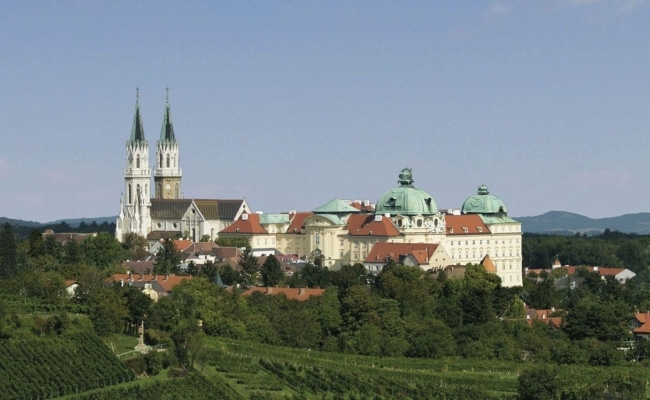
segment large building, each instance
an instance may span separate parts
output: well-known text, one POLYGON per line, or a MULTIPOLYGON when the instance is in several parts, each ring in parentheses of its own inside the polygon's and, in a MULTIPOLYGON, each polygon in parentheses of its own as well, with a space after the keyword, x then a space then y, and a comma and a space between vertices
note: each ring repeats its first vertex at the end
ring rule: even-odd
POLYGON ((441 211, 430 194, 415 187, 412 170, 406 167, 399 175, 398 186, 384 193, 375 204, 365 201, 345 201, 336 198, 310 212, 293 212, 278 214, 244 214, 230 226, 218 233, 225 236, 244 237, 250 240, 253 252, 258 255, 271 253, 296 254, 303 259, 336 269, 345 264, 363 263, 368 271, 376 273, 389 261, 418 266, 426 270, 438 270, 450 265, 480 263, 488 256, 504 286, 517 286, 522 285, 521 224, 508 216, 505 204, 497 196, 490 194, 485 184, 480 186, 477 193, 466 200, 461 209, 441 211))
POLYGON ((124 176, 125 190, 122 195, 119 215, 116 222, 116 238, 121 241, 127 233, 134 233, 144 237, 151 241, 156 241, 163 238, 184 236, 196 241, 206 238, 213 240, 217 237, 218 233, 238 219, 241 214, 251 212, 245 200, 199 199, 184 199, 181 187, 180 147, 174 132, 168 93, 167 97, 160 137, 156 145, 155 167, 151 173, 149 154, 149 144, 145 136, 138 94, 136 94, 136 105, 130 138, 126 144, 126 168, 124 176), (153 174, 153 192, 150 186, 153 174))
POLYGON ((378 273, 386 263, 392 261, 417 266, 426 270, 439 270, 448 266, 482 262, 487 256, 504 286, 517 286, 522 284, 521 224, 508 216, 506 206, 500 198, 490 193, 485 185, 480 186, 476 194, 467 198, 460 209, 439 210, 432 195, 414 186, 413 171, 409 168, 402 169, 398 178, 398 186, 385 192, 375 204, 368 201, 348 201, 335 198, 312 211, 265 214, 252 212, 245 200, 185 199, 182 194, 179 144, 175 136, 168 96, 166 103, 160 137, 156 146, 155 166, 152 175, 149 163, 149 147, 145 137, 137 95, 131 136, 126 145, 127 165, 124 177, 125 189, 117 222, 116 236, 121 241, 126 233, 136 233, 153 242, 166 237, 185 237, 196 241, 207 239, 213 240, 219 236, 242 237, 249 239, 254 255, 293 254, 305 261, 314 262, 335 269, 347 264, 363 263, 370 272, 378 273), (154 190, 150 192, 152 176, 154 190))

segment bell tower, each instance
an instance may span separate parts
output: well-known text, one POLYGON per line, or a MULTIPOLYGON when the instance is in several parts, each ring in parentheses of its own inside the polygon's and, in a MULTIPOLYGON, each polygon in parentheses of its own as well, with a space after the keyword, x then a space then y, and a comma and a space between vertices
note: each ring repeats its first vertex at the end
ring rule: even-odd
POLYGON ((169 101, 169 89, 167 89, 166 104, 160 136, 160 138, 157 142, 156 161, 156 165, 154 172, 155 198, 164 199, 179 199, 182 197, 181 190, 181 181, 182 173, 179 161, 179 145, 175 137, 174 132, 169 101))
POLYGON ((126 166, 124 178, 125 182, 125 190, 122 197, 120 214, 117 221, 116 238, 122 242, 124 234, 132 232, 146 237, 151 229, 150 209, 151 205, 150 196, 151 173, 149 163, 149 147, 148 142, 145 138, 139 103, 139 90, 136 88, 136 105, 130 139, 126 142, 126 166))

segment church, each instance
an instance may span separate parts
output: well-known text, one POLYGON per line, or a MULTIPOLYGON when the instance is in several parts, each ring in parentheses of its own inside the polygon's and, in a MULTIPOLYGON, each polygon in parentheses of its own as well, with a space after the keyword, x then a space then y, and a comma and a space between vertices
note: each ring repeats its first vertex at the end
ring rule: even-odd
POLYGON ((181 185, 180 148, 174 132, 168 94, 152 173, 149 158, 149 145, 145 136, 137 93, 131 134, 126 146, 125 190, 122 196, 116 231, 116 238, 122 242, 126 233, 136 233, 152 243, 164 238, 184 237, 194 241, 212 241, 219 237, 242 237, 248 240, 254 255, 285 254, 303 262, 314 262, 335 270, 346 264, 362 263, 368 272, 377 273, 390 261, 415 266, 433 272, 470 263, 481 264, 501 278, 503 286, 520 286, 522 282, 522 224, 508 216, 506 206, 500 198, 490 193, 486 185, 480 185, 475 195, 468 197, 460 209, 439 210, 433 196, 415 186, 412 168, 403 168, 398 176, 398 186, 387 191, 375 202, 335 198, 311 211, 291 211, 284 213, 253 213, 245 200, 199 199, 184 199, 181 185))
POLYGON ((160 136, 156 144, 156 155, 152 174, 149 156, 149 143, 146 139, 139 102, 139 93, 136 93, 136 102, 130 138, 126 144, 126 167, 124 177, 125 186, 120 203, 120 210, 116 223, 116 238, 122 242, 125 234, 135 233, 153 242, 168 237, 185 237, 195 241, 216 239, 219 232, 234 222, 244 213, 252 213, 245 200, 219 199, 184 199, 181 186, 182 172, 180 165, 180 146, 175 136, 169 100, 168 90, 160 136), (153 175, 153 186, 150 185, 153 175))

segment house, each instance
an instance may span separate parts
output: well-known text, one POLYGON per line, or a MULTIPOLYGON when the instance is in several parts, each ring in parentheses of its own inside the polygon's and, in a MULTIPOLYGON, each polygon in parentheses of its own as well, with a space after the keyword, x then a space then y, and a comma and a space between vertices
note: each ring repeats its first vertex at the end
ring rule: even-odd
POLYGON ((638 340, 641 339, 647 340, 650 339, 650 310, 642 313, 636 313, 633 322, 632 320, 634 338, 638 340))
POLYGON ((372 249, 364 261, 364 265, 368 272, 379 273, 385 264, 391 261, 404 265, 417 266, 425 270, 440 269, 448 265, 450 261, 450 257, 441 245, 426 243, 401 243, 379 242, 372 249))
POLYGON ((65 286, 66 294, 68 298, 72 298, 75 294, 77 289, 80 285, 78 281, 74 280, 66 280, 65 282, 65 286))
POLYGON ((108 279, 109 282, 117 283, 121 286, 131 286, 140 288, 155 301, 170 294, 175 286, 186 280, 188 281, 193 278, 190 276, 182 276, 170 274, 162 274, 158 275, 154 274, 134 274, 128 273, 126 274, 113 274, 108 279))
POLYGON ((562 317, 552 316, 559 310, 553 309, 533 309, 526 306, 525 312, 526 314, 526 320, 527 324, 532 326, 535 323, 543 323, 550 326, 554 328, 561 328, 563 321, 562 317))
POLYGON ((594 266, 572 266, 566 265, 562 266, 558 265, 559 261, 555 259, 551 270, 547 269, 530 269, 526 268, 524 272, 527 277, 536 277, 537 281, 543 272, 562 275, 555 280, 555 289, 577 288, 582 285, 584 278, 576 275, 577 272, 583 269, 589 272, 597 272, 604 281, 608 276, 616 279, 619 283, 624 284, 630 279, 636 276, 634 272, 625 268, 618 268, 594 266))
POLYGON ((326 289, 316 288, 308 288, 300 287, 302 288, 279 287, 252 287, 241 294, 244 296, 250 296, 256 293, 264 295, 279 295, 281 294, 287 297, 287 299, 300 301, 304 301, 308 299, 312 296, 322 296, 326 289))

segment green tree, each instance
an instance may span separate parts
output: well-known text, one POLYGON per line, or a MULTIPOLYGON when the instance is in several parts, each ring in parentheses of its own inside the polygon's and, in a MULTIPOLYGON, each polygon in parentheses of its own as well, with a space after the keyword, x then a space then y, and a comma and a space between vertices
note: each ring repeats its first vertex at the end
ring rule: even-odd
POLYGON ((238 266, 243 276, 245 284, 248 286, 256 285, 258 283, 260 270, 259 261, 257 257, 253 255, 252 251, 249 249, 245 249, 240 258, 238 262, 238 266))
POLYGON ((558 384, 557 383, 557 369, 550 366, 541 365, 541 366, 531 368, 523 371, 518 378, 518 392, 520 400, 551 400, 556 398, 558 384))
POLYGON ((105 269, 110 266, 118 264, 124 259, 124 255, 122 247, 115 237, 105 232, 100 232, 95 236, 91 236, 85 239, 81 245, 84 256, 87 262, 100 268, 101 269, 105 269))
POLYGON ((15 236, 11 225, 7 222, 3 225, 3 229, 0 233, 0 278, 6 278, 15 276, 18 272, 18 266, 17 245, 15 236))
POLYGON ((148 245, 146 238, 134 232, 129 232, 124 235, 122 246, 128 253, 128 258, 132 260, 139 260, 148 255, 147 249, 148 245))
POLYGON ((158 274, 164 274, 176 271, 181 261, 181 253, 176 247, 173 240, 168 238, 162 242, 162 246, 156 254, 156 259, 154 267, 154 272, 158 274))
POLYGON ((250 239, 243 237, 220 237, 214 242, 221 247, 230 247, 243 248, 250 249, 250 239))
POLYGON ((273 255, 269 255, 263 264, 261 270, 262 278, 264 286, 270 287, 278 285, 284 280, 285 276, 282 270, 280 263, 277 258, 273 255))

